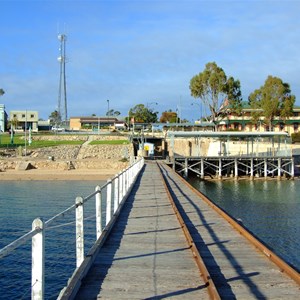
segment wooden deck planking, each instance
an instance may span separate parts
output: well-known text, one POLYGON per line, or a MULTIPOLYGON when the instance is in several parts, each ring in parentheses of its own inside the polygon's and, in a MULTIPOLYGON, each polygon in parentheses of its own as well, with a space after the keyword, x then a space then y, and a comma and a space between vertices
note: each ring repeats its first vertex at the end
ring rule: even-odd
POLYGON ((199 272, 193 259, 192 254, 186 243, 185 238, 171 206, 156 164, 146 164, 145 168, 126 203, 110 235, 96 259, 93 266, 84 281, 76 299, 132 299, 174 298, 195 299, 208 299, 207 291, 200 277, 199 272))
POLYGON ((198 198, 200 197, 179 180, 178 175, 174 173, 171 169, 165 167, 166 177, 172 190, 171 194, 175 197, 179 209, 182 214, 192 236, 222 299, 295 299, 299 297, 300 293, 299 286, 292 280, 284 274, 260 252, 234 229, 230 224, 221 217, 203 201, 198 198))

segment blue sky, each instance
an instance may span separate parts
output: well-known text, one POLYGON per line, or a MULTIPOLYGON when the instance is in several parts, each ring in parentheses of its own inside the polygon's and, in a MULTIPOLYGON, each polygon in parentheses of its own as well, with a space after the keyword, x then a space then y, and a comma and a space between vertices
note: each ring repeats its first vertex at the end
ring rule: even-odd
POLYGON ((57 109, 59 77, 59 42, 57 38, 58 33, 65 33, 67 37, 67 63, 66 67, 67 81, 68 115, 75 116, 106 115, 108 98, 111 109, 118 110, 125 116, 131 107, 141 103, 161 112, 166 110, 179 108, 182 117, 192 121, 200 117, 200 106, 190 104, 197 101, 190 96, 189 83, 193 76, 204 70, 206 63, 214 61, 225 71, 226 75, 240 80, 244 101, 256 89, 263 85, 268 75, 280 77, 284 82, 289 83, 293 94, 296 95, 296 104, 300 106, 300 87, 299 83, 300 65, 300 1, 264 1, 254 0, 234 1, 158 0, 62 1, 0 0, 0 86, 6 93, 0 100, 5 105, 7 113, 11 110, 37 110, 41 118, 47 119, 51 112, 57 109))

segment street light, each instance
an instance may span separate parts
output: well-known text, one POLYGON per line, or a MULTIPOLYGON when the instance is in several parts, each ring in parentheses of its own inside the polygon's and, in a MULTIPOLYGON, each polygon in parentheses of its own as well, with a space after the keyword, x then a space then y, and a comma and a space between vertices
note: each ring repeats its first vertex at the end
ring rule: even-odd
POLYGON ((107 112, 107 116, 109 116, 109 100, 107 100, 108 108, 107 112))

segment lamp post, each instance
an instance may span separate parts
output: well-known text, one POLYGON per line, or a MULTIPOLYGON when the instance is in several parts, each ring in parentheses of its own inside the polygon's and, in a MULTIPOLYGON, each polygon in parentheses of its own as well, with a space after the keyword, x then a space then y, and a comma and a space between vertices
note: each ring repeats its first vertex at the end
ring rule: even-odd
POLYGON ((108 110, 107 111, 108 125, 108 130, 110 130, 110 126, 109 119, 110 121, 109 116, 109 100, 107 100, 108 110))
POLYGON ((98 115, 98 135, 100 131, 100 117, 98 115))
POLYGON ((109 116, 109 100, 107 100, 107 108, 108 106, 107 111, 107 116, 109 116))

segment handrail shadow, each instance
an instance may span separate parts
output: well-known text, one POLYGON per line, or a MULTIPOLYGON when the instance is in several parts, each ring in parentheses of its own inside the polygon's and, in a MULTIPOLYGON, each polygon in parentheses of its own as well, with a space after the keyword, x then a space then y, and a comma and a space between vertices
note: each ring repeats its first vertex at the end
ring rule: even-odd
POLYGON ((228 282, 239 279, 244 281, 255 298, 265 299, 265 295, 260 291, 258 286, 251 280, 251 276, 257 276, 259 272, 254 272, 247 274, 243 271, 243 268, 225 245, 229 241, 224 241, 220 240, 217 234, 214 230, 201 211, 201 210, 187 194, 183 190, 170 175, 174 170, 170 171, 161 164, 164 170, 164 176, 167 180, 166 183, 177 207, 181 214, 194 240, 198 241, 200 242, 194 242, 200 254, 205 252, 205 256, 202 258, 205 263, 208 261, 207 268, 211 276, 222 299, 236 299, 231 287, 228 282), (211 236, 215 243, 224 254, 232 266, 232 267, 238 274, 238 276, 227 280, 222 272, 208 246, 203 239, 195 226, 182 206, 179 199, 174 189, 171 185, 170 182, 174 184, 179 193, 192 205, 203 224, 211 236))

